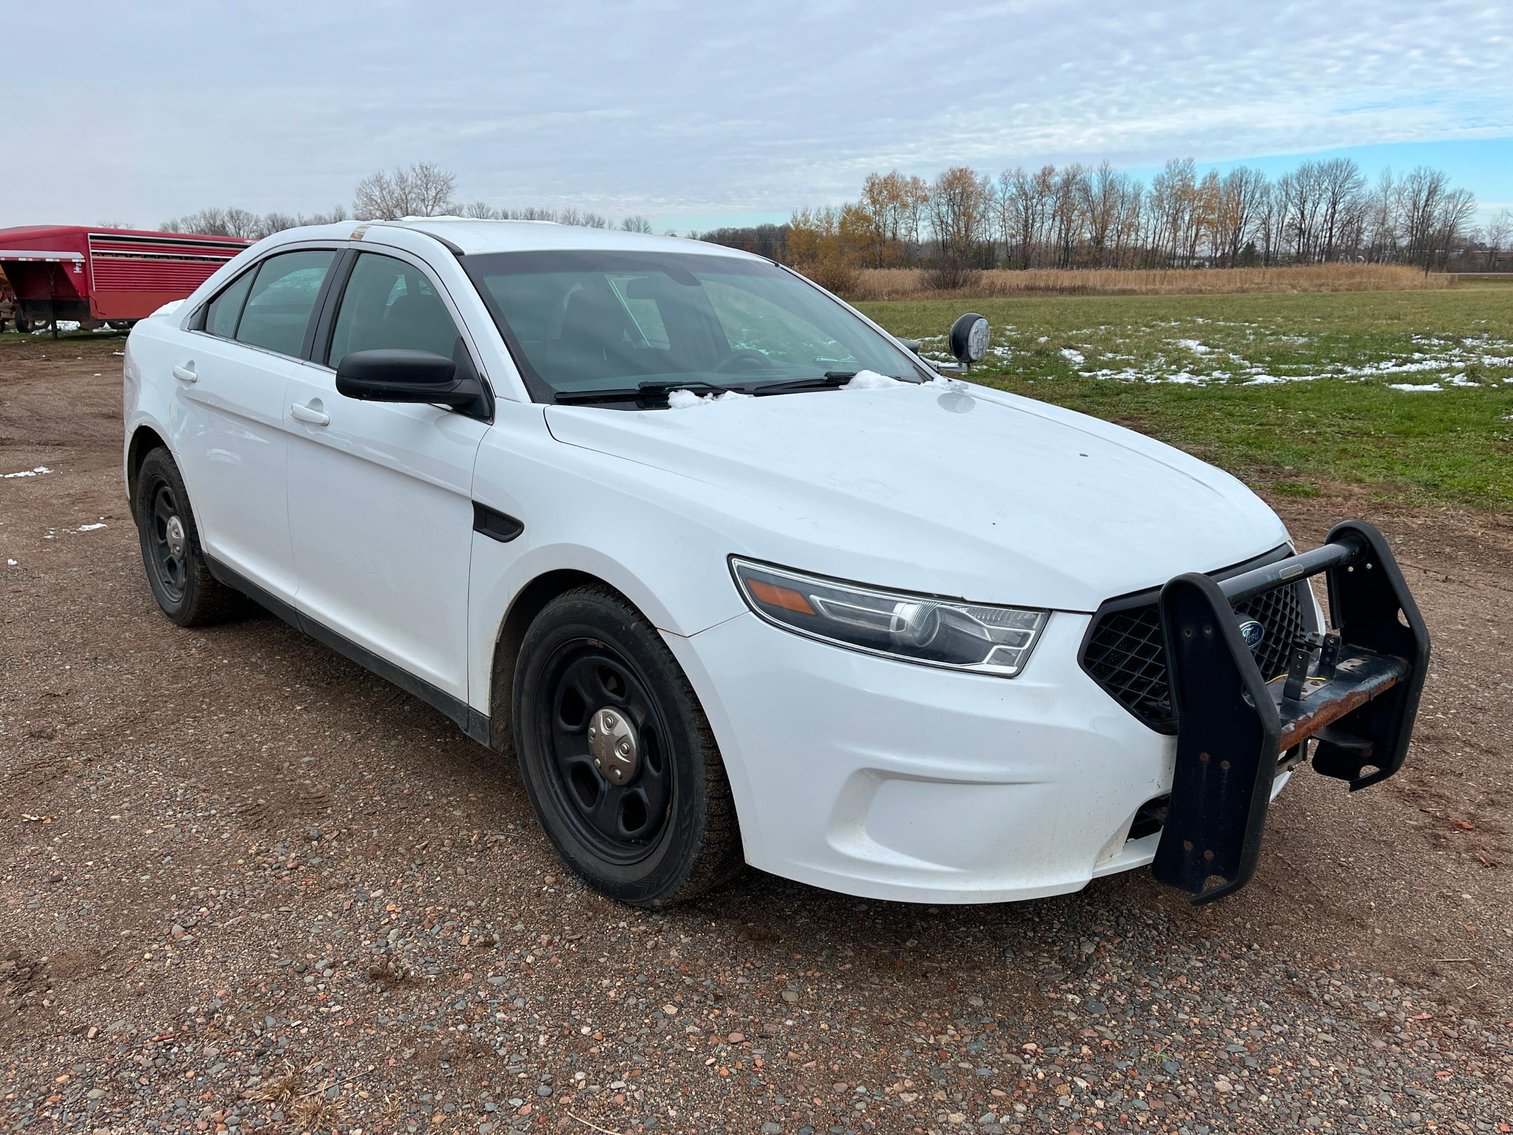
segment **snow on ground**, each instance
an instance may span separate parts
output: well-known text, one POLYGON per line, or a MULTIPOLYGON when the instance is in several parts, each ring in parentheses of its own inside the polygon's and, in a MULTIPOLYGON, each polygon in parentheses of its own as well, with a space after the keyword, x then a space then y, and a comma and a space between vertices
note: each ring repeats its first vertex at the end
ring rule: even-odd
POLYGON ((25 478, 49 474, 53 472, 50 468, 40 465, 30 470, 0 474, 0 479, 25 478))
MULTIPOLYGON (((1195 368, 1191 360, 1169 359, 1163 351, 1143 361, 1132 355, 1086 347, 1079 351, 1063 347, 1059 353, 1078 367, 1083 378, 1152 384, 1206 385, 1236 382, 1242 385, 1268 385, 1328 379, 1358 381, 1397 375, 1423 375, 1425 382, 1388 383, 1390 389, 1405 391, 1484 386, 1490 381, 1513 385, 1513 376, 1475 381, 1466 375, 1469 368, 1481 370, 1513 367, 1513 343, 1483 335, 1451 340, 1414 335, 1412 343, 1416 349, 1395 356, 1354 365, 1340 362, 1317 363, 1253 362, 1243 354, 1193 338, 1166 339, 1166 346, 1222 365, 1206 372, 1195 368), (1123 366, 1097 366, 1097 362, 1129 362, 1123 366), (1083 351, 1096 359, 1088 366, 1083 351)), ((1262 349, 1279 344, 1305 345, 1310 341, 1305 336, 1267 334, 1247 327, 1246 339, 1262 349)))
POLYGON ((1205 355, 1213 353, 1213 348, 1210 347, 1195 339, 1178 339, 1173 341, 1174 345, 1185 349, 1196 355, 1205 355))
POLYGON ((106 528, 108 525, 103 522, 96 522, 79 526, 77 531, 82 532, 88 532, 106 528))

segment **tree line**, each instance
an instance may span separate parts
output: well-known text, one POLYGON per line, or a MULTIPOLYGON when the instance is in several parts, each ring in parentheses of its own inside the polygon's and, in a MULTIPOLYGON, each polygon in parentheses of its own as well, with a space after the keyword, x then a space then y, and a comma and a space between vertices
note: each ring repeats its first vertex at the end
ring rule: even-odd
POLYGON ((616 222, 600 214, 571 207, 557 209, 540 207, 500 208, 479 200, 463 205, 456 200, 456 175, 430 162, 417 162, 391 171, 377 171, 363 178, 355 188, 351 212, 341 204, 328 211, 309 215, 278 212, 259 214, 237 207, 212 207, 161 222, 162 231, 216 235, 256 240, 291 227, 339 222, 345 220, 392 220, 413 216, 459 215, 474 219, 541 220, 594 228, 615 228, 636 232, 651 232, 651 223, 643 216, 626 216, 616 222))
POLYGON ((1134 268, 1270 266, 1341 261, 1494 268, 1513 235, 1513 211, 1504 209, 1480 229, 1472 224, 1477 204, 1471 191, 1453 186, 1444 172, 1422 165, 1399 177, 1386 169, 1371 182, 1354 160, 1337 158, 1308 160, 1274 180, 1252 166, 1200 173, 1192 159, 1169 160, 1148 185, 1109 164, 1007 169, 995 178, 964 166, 949 168, 930 180, 897 172, 867 175, 859 199, 838 206, 797 210, 786 225, 714 230, 699 236, 835 275, 861 268, 921 266, 933 269, 941 286, 959 286, 961 276, 983 268, 1134 268))

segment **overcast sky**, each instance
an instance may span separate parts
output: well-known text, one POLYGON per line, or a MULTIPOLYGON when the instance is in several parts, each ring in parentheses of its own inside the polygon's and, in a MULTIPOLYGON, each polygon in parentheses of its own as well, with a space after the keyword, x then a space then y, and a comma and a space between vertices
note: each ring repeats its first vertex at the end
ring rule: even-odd
POLYGON ((1321 151, 1359 153, 1367 170, 1426 162, 1445 168, 1487 206, 1513 205, 1513 5, 1507 0, 1315 0, 920 3, 916 0, 704 0, 364 2, 357 0, 263 0, 254 6, 210 0, 72 0, 59 10, 33 3, 6 5, 0 223, 156 223, 211 204, 296 212, 350 204, 353 184, 368 171, 425 158, 456 172, 460 198, 500 205, 576 205, 617 216, 637 212, 678 228, 769 216, 854 197, 866 172, 896 168, 929 176, 954 163, 993 173, 1013 165, 1109 160, 1139 171, 1180 155, 1208 164, 1321 151))

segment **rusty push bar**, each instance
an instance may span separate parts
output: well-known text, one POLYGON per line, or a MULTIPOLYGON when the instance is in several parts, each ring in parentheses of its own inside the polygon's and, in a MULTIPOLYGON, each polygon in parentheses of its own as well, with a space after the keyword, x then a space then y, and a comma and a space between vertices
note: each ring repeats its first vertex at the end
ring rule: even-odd
POLYGON ((1312 738, 1314 770, 1361 789, 1396 773, 1406 755, 1430 652, 1428 632, 1384 537, 1366 521, 1337 524, 1324 546, 1219 582, 1196 572, 1175 577, 1163 587, 1159 602, 1177 729, 1176 763, 1168 813, 1151 871, 1158 879, 1193 894, 1195 902, 1209 902, 1245 885, 1255 870, 1279 757, 1312 738), (1310 673, 1319 641, 1303 640, 1294 645, 1293 675, 1266 681, 1243 637, 1232 604, 1276 587, 1291 586, 1326 572, 1331 619, 1339 640, 1330 639, 1318 673, 1310 673))

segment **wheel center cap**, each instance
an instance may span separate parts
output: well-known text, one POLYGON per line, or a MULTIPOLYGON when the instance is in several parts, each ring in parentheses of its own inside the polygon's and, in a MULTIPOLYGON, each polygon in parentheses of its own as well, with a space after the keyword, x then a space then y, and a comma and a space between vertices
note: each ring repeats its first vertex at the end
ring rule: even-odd
POLYGON ((633 779, 638 771, 639 763, 635 730, 631 723, 619 709, 604 708, 595 712, 590 719, 587 735, 591 757, 598 771, 614 785, 624 785, 633 779))
POLYGON ((183 555, 185 541, 185 530, 181 520, 177 515, 170 517, 166 525, 166 539, 170 551, 175 557, 183 555))

